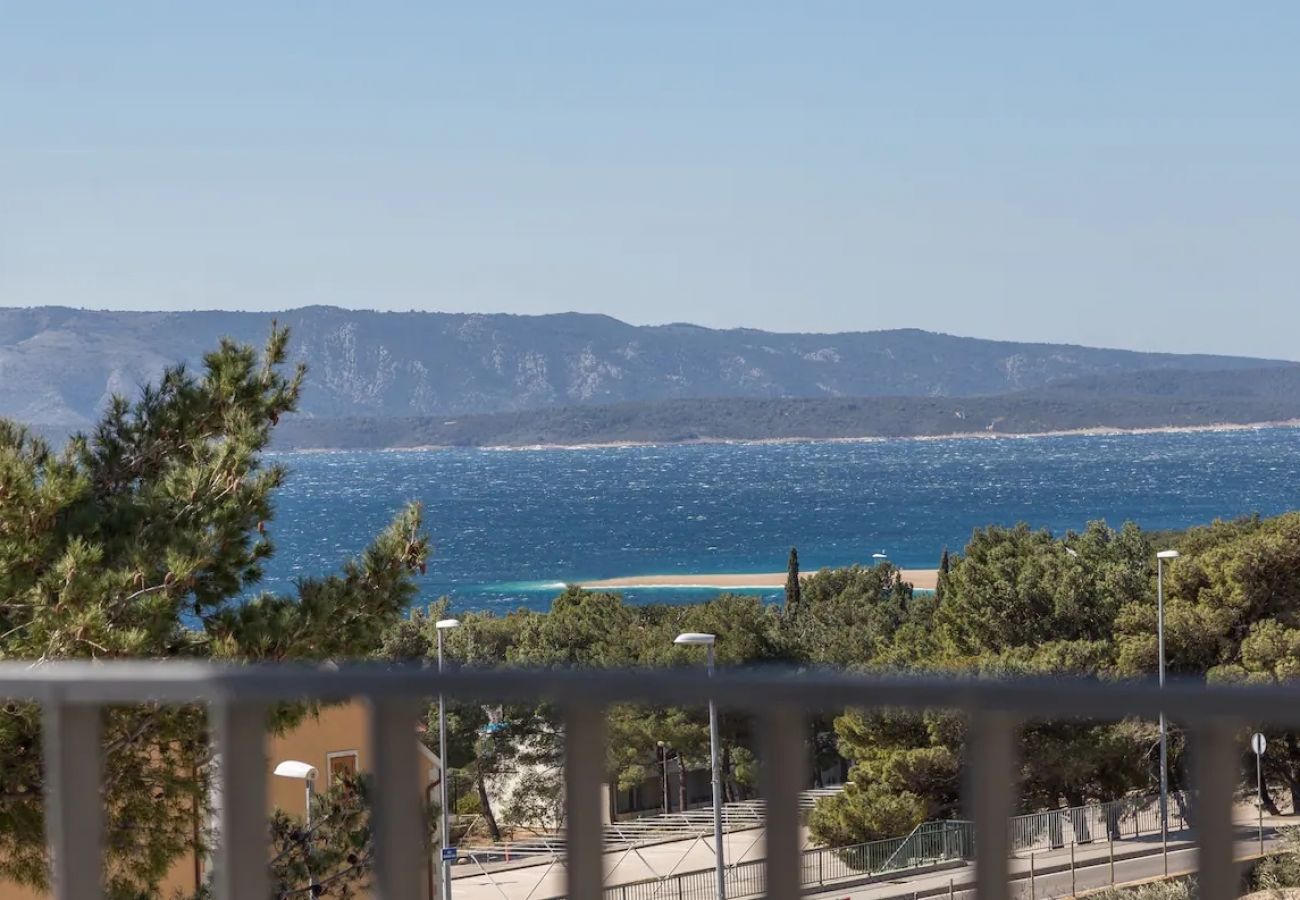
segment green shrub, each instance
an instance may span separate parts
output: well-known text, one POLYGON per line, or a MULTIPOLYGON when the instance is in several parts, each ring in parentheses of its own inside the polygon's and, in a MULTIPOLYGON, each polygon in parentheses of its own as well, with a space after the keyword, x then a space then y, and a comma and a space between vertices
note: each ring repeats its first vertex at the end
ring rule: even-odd
POLYGON ((1278 852, 1262 859, 1256 867, 1252 875, 1252 884, 1256 890, 1275 890, 1300 887, 1300 828, 1291 827, 1282 830, 1282 849, 1278 852))
POLYGON ((455 813, 458 815, 467 816, 478 815, 482 811, 480 799, 477 791, 464 791, 457 799, 455 803, 455 813))
POLYGON ((1181 879, 1153 882, 1130 888, 1118 887, 1109 888, 1089 895, 1089 900, 1193 900, 1196 896, 1196 878, 1179 878, 1181 879))
POLYGON ((808 824, 814 840, 823 846, 840 847, 867 841, 906 836, 925 819, 926 805, 922 799, 908 791, 893 791, 883 784, 878 782, 863 788, 853 785, 847 786, 843 792, 821 800, 810 814, 808 824))

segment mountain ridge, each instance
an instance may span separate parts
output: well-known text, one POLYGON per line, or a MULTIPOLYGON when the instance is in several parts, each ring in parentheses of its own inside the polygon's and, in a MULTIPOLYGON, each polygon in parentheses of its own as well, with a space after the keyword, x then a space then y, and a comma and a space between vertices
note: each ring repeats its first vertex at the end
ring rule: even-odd
POLYGON ((0 416, 63 429, 88 428, 114 391, 132 396, 171 362, 197 363, 221 336, 260 344, 275 319, 292 328, 291 354, 309 367, 301 408, 303 416, 332 419, 467 415, 555 408, 711 398, 970 397, 1029 390, 1067 379, 1155 369, 1213 371, 1291 367, 1290 361, 1204 354, 1168 354, 1056 344, 997 341, 909 329, 828 333, 782 333, 751 329, 715 329, 683 323, 639 327, 602 314, 568 312, 536 316, 503 313, 383 312, 312 306, 278 312, 124 312, 80 310, 67 307, 0 308, 0 416))

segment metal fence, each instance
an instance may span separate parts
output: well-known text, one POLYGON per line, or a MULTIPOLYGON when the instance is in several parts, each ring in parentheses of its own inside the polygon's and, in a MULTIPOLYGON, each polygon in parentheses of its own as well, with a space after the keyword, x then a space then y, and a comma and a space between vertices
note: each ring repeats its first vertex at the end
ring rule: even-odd
MULTIPOLYGON (((896 873, 941 863, 972 858, 973 843, 970 823, 957 821, 925 822, 907 836, 836 848, 821 848, 802 852, 799 867, 800 888, 807 889, 887 872, 896 873)), ((694 871, 607 887, 604 892, 605 900, 716 900, 715 874, 712 869, 694 871)), ((766 894, 765 861, 757 860, 729 866, 726 872, 728 897, 737 898, 766 894)))
MULTIPOLYGON (((713 835, 712 810, 702 808, 613 821, 604 827, 605 849, 611 852, 654 844, 713 835)), ((565 831, 562 825, 553 832, 527 836, 520 839, 479 844, 462 849, 463 856, 484 864, 512 862, 519 866, 530 864, 542 865, 564 853, 565 831)), ((763 800, 759 799, 726 802, 722 806, 723 831, 728 833, 763 827, 765 813, 763 800)), ((830 788, 815 788, 801 791, 799 801, 801 810, 810 811, 818 800, 839 794, 844 788, 840 785, 830 788)))
MULTIPOLYGON (((809 889, 886 873, 897 874, 946 862, 974 859, 974 833, 970 822, 958 820, 924 822, 906 836, 835 848, 821 848, 803 851, 800 868, 800 887, 809 889)), ((1160 834, 1159 795, 1128 797, 1108 802, 1056 809, 1012 817, 1009 823, 1011 853, 1026 853, 1160 834)), ((607 887, 604 900, 714 900, 716 894, 714 869, 701 869, 607 887)), ((736 899, 763 893, 762 861, 754 861, 727 867, 728 896, 736 899)), ((1186 831, 1185 795, 1177 791, 1170 795, 1169 834, 1186 831)))
MULTIPOLYGON (((1158 795, 1129 797, 1108 802, 1052 810, 1018 816, 1010 821, 1010 848, 1012 853, 1057 849, 1072 845, 1121 840, 1160 833, 1160 814, 1159 799, 1158 795)), ((1170 834, 1186 830, 1184 794, 1176 792, 1169 796, 1168 830, 1170 834)))
POLYGON ((1242 724, 1300 725, 1300 686, 1135 685, 1043 680, 989 681, 786 672, 719 672, 711 679, 683 670, 652 672, 452 671, 344 666, 330 671, 301 667, 229 667, 179 662, 0 664, 0 699, 35 701, 44 707, 46 817, 56 895, 61 900, 101 898, 102 810, 98 801, 102 771, 100 713, 108 705, 142 703, 207 704, 223 789, 214 866, 216 900, 269 898, 265 723, 272 705, 285 700, 365 698, 370 704, 374 787, 375 893, 382 900, 409 900, 423 896, 426 841, 412 728, 436 693, 478 702, 553 701, 562 712, 565 749, 567 895, 582 900, 604 900, 601 782, 605 768, 605 707, 622 702, 699 706, 713 700, 723 707, 755 714, 762 794, 766 799, 766 857, 744 890, 789 900, 800 895, 805 861, 800 851, 799 789, 806 764, 805 717, 812 711, 850 707, 947 708, 968 716, 966 807, 975 831, 976 900, 1007 900, 1017 723, 1024 720, 1062 719, 1064 710, 1081 719, 1156 718, 1162 710, 1189 730, 1197 794, 1198 894, 1207 900, 1228 900, 1235 895, 1232 807, 1240 769, 1238 738, 1242 724))

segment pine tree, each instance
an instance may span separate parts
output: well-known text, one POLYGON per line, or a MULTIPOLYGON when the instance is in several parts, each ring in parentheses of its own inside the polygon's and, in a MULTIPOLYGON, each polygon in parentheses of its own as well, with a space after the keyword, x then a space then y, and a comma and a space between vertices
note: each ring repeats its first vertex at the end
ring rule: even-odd
POLYGON ((792 546, 788 557, 787 576, 785 587, 785 610, 792 612, 798 608, 801 600, 801 588, 797 548, 792 546))
POLYGON ((944 592, 950 569, 950 554, 946 545, 943 549, 938 570, 935 593, 935 600, 942 602, 944 592))
MULTIPOLYGON (((286 372, 288 330, 274 326, 263 352, 227 341, 205 357, 199 376, 180 366, 170 368, 133 403, 116 396, 92 434, 74 436, 60 452, 17 425, 0 420, 0 660, 143 658, 248 661, 335 659, 370 655, 417 592, 413 575, 425 567, 427 545, 418 504, 405 507, 365 551, 336 575, 302 579, 292 597, 264 592, 247 601, 274 549, 268 526, 273 517, 272 493, 283 484, 287 470, 262 458, 275 424, 298 403, 303 367, 286 372)), ((151 895, 173 861, 194 844, 195 811, 206 806, 208 749, 204 711, 194 706, 115 706, 105 714, 106 885, 110 898, 151 895)), ((0 720, 0 877, 44 888, 48 864, 42 829, 39 709, 11 703, 0 720)))

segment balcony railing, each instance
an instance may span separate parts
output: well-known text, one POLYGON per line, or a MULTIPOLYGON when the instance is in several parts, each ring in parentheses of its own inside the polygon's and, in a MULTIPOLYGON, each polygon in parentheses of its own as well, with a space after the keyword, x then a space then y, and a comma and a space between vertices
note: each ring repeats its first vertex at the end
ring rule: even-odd
POLYGON ((1013 811, 1016 725, 1032 719, 1156 717, 1162 709, 1191 733, 1197 803, 1198 879, 1200 897, 1225 900, 1235 895, 1237 875, 1233 860, 1232 806, 1239 779, 1239 735, 1246 724, 1296 725, 1300 717, 1300 688, 1125 685, 1062 681, 992 681, 884 678, 822 673, 721 672, 710 679, 691 671, 634 672, 436 671, 413 668, 342 667, 328 671, 295 667, 221 667, 180 662, 0 664, 0 698, 39 702, 44 710, 47 826, 57 898, 87 900, 101 895, 100 712, 106 704, 206 703, 221 768, 222 799, 214 866, 216 898, 234 900, 269 897, 264 723, 269 706, 280 701, 365 699, 370 703, 374 790, 375 893, 384 900, 408 900, 422 896, 420 865, 426 850, 412 723, 425 712, 427 698, 440 692, 459 699, 498 703, 547 699, 564 711, 567 896, 587 900, 603 898, 602 783, 605 767, 605 707, 622 702, 702 706, 713 698, 722 708, 753 713, 758 723, 762 791, 767 820, 761 882, 767 897, 798 898, 801 886, 799 789, 806 767, 804 718, 813 710, 866 707, 957 710, 968 716, 966 809, 975 829, 976 900, 1006 900, 1012 839, 1007 824, 1013 811))

